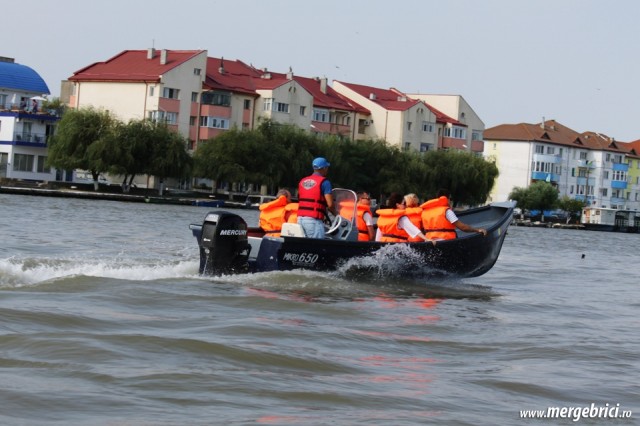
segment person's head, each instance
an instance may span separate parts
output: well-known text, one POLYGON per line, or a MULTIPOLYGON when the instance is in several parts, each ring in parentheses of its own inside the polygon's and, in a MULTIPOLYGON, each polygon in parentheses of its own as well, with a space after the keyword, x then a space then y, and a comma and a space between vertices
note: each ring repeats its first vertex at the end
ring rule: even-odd
POLYGON ((276 199, 277 198, 281 196, 285 196, 287 201, 287 202, 291 202, 291 195, 289 191, 285 189, 280 189, 276 195, 276 199))
POLYGON ((386 202, 386 207, 391 208, 396 208, 397 205, 402 203, 403 200, 401 195, 395 192, 392 192, 388 198, 386 202))
POLYGON ((412 207, 417 207, 419 204, 419 200, 416 194, 412 193, 408 193, 410 194, 405 195, 403 201, 404 205, 409 208, 412 207))
POLYGON ((450 198, 450 192, 448 189, 444 188, 440 188, 437 193, 437 197, 446 196, 444 197, 450 198))
POLYGON ((327 174, 328 172, 328 168, 330 167, 330 163, 323 157, 318 157, 313 160, 312 165, 314 171, 319 173, 323 175, 323 176, 327 174))
POLYGON ((361 204, 366 205, 370 205, 371 203, 371 199, 369 193, 365 192, 359 192, 357 195, 358 203, 361 204))

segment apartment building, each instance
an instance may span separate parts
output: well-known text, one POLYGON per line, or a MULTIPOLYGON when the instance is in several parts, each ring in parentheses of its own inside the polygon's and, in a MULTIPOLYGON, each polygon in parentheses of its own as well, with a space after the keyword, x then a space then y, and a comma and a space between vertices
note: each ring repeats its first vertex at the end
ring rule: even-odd
POLYGON ((616 141, 604 135, 592 132, 579 133, 553 120, 545 120, 537 124, 524 123, 499 125, 485 131, 485 158, 495 162, 500 172, 488 201, 505 201, 514 187, 527 188, 531 183, 541 180, 551 183, 558 189, 559 195, 582 200, 594 207, 638 210, 640 206, 640 189, 636 183, 628 180, 630 167, 640 167, 636 150, 627 144, 616 141))
POLYGON ((150 119, 163 122, 186 137, 190 136, 192 104, 199 102, 207 67, 207 50, 158 50, 151 48, 146 50, 126 50, 103 62, 95 63, 75 72, 68 80, 71 87, 61 93, 69 93, 69 99, 64 99, 72 108, 92 107, 108 110, 125 123, 132 119, 150 119))
POLYGON ((59 119, 56 112, 43 110, 44 97, 50 93, 47 85, 38 73, 28 66, 17 63, 13 58, 0 57, 0 178, 4 177, 18 179, 47 181, 56 179, 56 170, 50 168, 46 165, 47 153, 47 141, 55 132, 55 127, 59 119))
POLYGON ((409 93, 408 96, 414 99, 419 99, 430 105, 433 110, 440 111, 447 116, 451 117, 466 126, 466 128, 457 126, 453 121, 448 123, 439 129, 438 140, 438 149, 443 149, 452 148, 470 151, 479 155, 482 155, 484 148, 484 142, 483 133, 485 129, 484 123, 466 100, 461 95, 414 94, 409 93), (462 131, 464 135, 464 141, 454 136, 459 134, 462 131))

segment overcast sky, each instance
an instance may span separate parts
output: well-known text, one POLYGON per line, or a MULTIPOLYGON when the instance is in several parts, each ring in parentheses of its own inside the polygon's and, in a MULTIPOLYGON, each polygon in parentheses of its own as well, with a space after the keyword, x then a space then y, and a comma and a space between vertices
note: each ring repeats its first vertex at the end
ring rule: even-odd
POLYGON ((295 74, 308 77, 319 76, 382 88, 394 87, 407 93, 455 94, 463 96, 488 127, 509 123, 539 123, 543 117, 555 120, 577 131, 597 131, 624 142, 640 139, 639 34, 640 1, 564 0, 269 0, 112 0, 104 2, 80 0, 3 1, 0 56, 8 56, 40 73, 54 97, 60 95, 60 82, 87 65, 108 59, 124 50, 145 48, 190 50, 207 49, 210 56, 241 60, 255 66, 285 73, 291 66, 295 74))

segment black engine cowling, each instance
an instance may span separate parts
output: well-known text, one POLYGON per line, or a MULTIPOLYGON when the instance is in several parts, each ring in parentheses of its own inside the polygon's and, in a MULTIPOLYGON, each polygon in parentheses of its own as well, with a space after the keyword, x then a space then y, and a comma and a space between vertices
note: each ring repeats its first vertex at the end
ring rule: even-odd
POLYGON ((222 211, 214 211, 208 213, 204 220, 199 242, 200 248, 200 274, 215 275, 246 272, 248 268, 248 259, 251 248, 247 236, 247 225, 244 219, 237 215, 222 211))

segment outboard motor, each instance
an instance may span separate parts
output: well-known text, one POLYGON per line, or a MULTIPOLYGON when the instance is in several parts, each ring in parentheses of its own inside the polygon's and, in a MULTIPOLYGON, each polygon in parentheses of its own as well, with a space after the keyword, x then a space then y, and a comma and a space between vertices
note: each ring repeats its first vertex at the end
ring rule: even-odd
POLYGON ((247 272, 248 268, 248 259, 251 247, 248 242, 247 231, 247 225, 244 219, 237 215, 222 211, 214 211, 208 213, 204 220, 199 242, 200 248, 200 273, 210 275, 216 275, 247 272))

